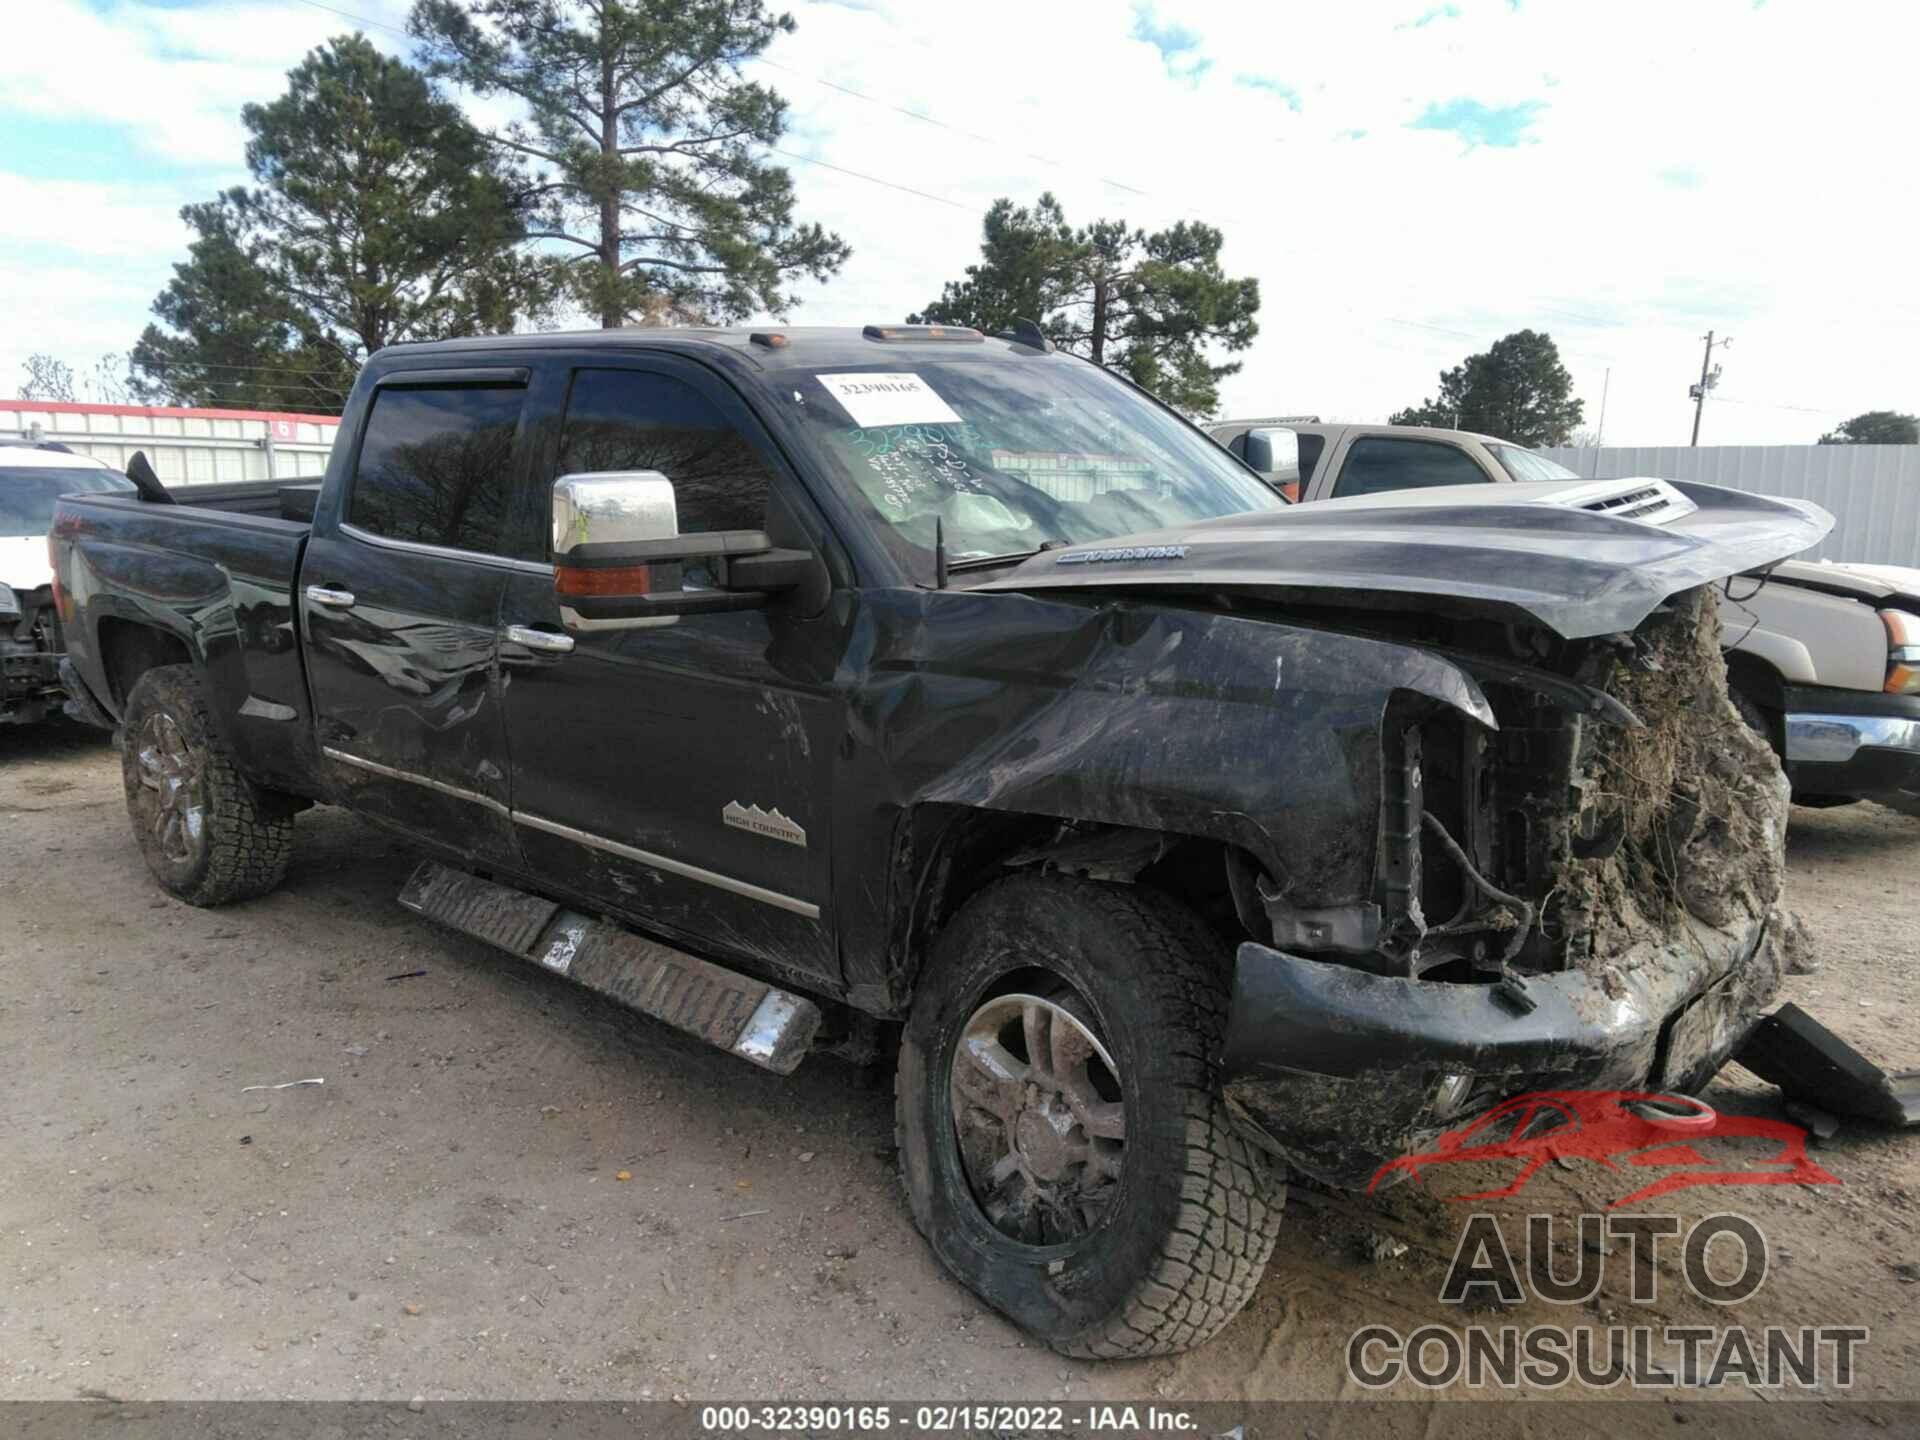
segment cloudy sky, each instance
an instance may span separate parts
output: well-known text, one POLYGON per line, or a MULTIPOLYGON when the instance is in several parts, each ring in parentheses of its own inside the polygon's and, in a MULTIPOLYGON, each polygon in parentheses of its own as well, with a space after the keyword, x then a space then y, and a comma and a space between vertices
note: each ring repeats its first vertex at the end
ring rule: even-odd
MULTIPOLYGON (((805 292, 794 321, 848 324, 901 318, 976 257, 979 215, 995 197, 1057 193, 1074 221, 1112 215, 1149 228, 1192 217, 1221 227, 1229 272, 1259 277, 1261 336, 1225 389, 1223 414, 1288 412, 1371 420, 1433 392, 1437 371, 1523 325, 1554 335, 1596 427, 1605 388, 1605 440, 1619 444, 1685 444, 1704 331, 1734 336, 1702 439, 1711 443, 1801 443, 1866 408, 1920 409, 1916 282, 1919 6, 1899 0, 1292 0, 968 0, 791 3, 798 25, 753 71, 788 97, 801 214, 843 234, 855 255, 837 281, 805 292)), ((242 178, 239 106, 280 93, 285 72, 309 47, 355 27, 392 51, 406 50, 404 0, 31 0, 15 9, 0 108, 1 394, 12 390, 27 352, 48 350, 84 373, 102 352, 126 349, 187 240, 176 210, 242 178)))

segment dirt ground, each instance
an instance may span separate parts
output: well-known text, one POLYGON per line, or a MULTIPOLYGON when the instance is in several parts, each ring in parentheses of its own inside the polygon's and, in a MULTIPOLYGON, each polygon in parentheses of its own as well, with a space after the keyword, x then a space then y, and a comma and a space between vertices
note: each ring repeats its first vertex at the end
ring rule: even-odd
MULTIPOLYGON (((1362 1324, 1460 1323, 1436 1298, 1463 1212, 1408 1186, 1373 1201, 1296 1188, 1278 1252, 1254 1303, 1213 1344, 1184 1357, 1104 1366, 1067 1361, 1035 1345, 943 1276, 911 1226, 893 1176, 889 1079, 819 1058, 785 1081, 708 1050, 520 962, 414 919, 394 902, 410 863, 402 846, 345 813, 303 815, 290 883, 266 901, 210 912, 171 902, 151 884, 127 830, 116 757, 104 738, 63 725, 0 732, 0 1052, 9 1062, 0 1110, 0 1398, 615 1398, 1326 1399, 1359 1393, 1342 1363, 1348 1337, 1362 1324), (247 1091, 315 1076, 325 1085, 247 1091)), ((1841 1185, 1683 1191, 1658 1207, 1692 1217, 1732 1208, 1763 1227, 1772 1267, 1758 1296, 1721 1314, 1691 1298, 1669 1261, 1657 1304, 1630 1304, 1626 1263, 1611 1256, 1590 1323, 1868 1324, 1856 1397, 1920 1399, 1920 1139, 1849 1126, 1812 1152, 1841 1185)), ((1920 949, 1913 923, 1920 822, 1865 805, 1792 814, 1790 896, 1812 925, 1822 968, 1788 982, 1786 995, 1885 1065, 1920 1065, 1920 949)), ((1522 1197, 1486 1208, 1572 1216, 1618 1196, 1608 1172, 1580 1163, 1547 1166, 1522 1197)), ((1773 1090, 1730 1066, 1707 1097, 1722 1108, 1779 1116, 1773 1090)), ((1531 1300, 1503 1320, 1570 1322, 1567 1312, 1531 1300)))

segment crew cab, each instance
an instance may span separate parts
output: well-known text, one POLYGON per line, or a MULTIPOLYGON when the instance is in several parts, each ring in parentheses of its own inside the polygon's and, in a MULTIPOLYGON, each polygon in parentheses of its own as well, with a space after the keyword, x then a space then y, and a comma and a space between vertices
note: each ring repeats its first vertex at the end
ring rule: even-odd
MULTIPOLYGON (((1901 567, 1786 561, 1726 591, 1728 659, 1735 702, 1745 719, 1781 754, 1797 802, 1824 807, 1868 798, 1920 816, 1920 570, 1901 567)), ((1545 503, 1581 506, 1605 505, 1656 521, 1675 514, 1672 487, 1651 478, 1631 484, 1587 480, 1547 457, 1492 436, 1423 427, 1242 420, 1212 426, 1212 436, 1295 499, 1317 500, 1486 483, 1562 482, 1545 503)))
POLYGON ((134 486, 122 475, 98 460, 73 453, 62 445, 26 440, 0 440, 0 724, 32 724, 61 709, 66 698, 59 670, 64 659, 62 637, 51 595, 52 570, 46 540, 57 497, 70 492, 132 493, 134 486))
POLYGON ((1359 496, 1407 489, 1511 481, 1540 481, 1574 477, 1565 468, 1515 443, 1471 432, 1429 427, 1284 421, 1243 420, 1222 422, 1208 428, 1214 439, 1281 488, 1289 499, 1308 501, 1359 496))
POLYGON ((359 376, 318 490, 287 490, 282 515, 141 497, 68 497, 53 520, 58 602, 83 694, 119 728, 132 829, 159 884, 196 905, 247 900, 280 882, 304 806, 345 805, 423 851, 400 903, 780 1073, 825 1047, 853 1055, 897 1038, 896 1133, 912 1215, 945 1265, 983 1297, 1061 1351, 1094 1357, 1169 1353, 1209 1337, 1246 1302, 1276 1243, 1283 1164, 1349 1186, 1510 1096, 1540 1087, 1697 1088, 1737 1045, 1774 991, 1784 783, 1772 754, 1731 716, 1716 644, 1715 584, 1817 542, 1832 522, 1812 505, 1687 486, 1689 514, 1666 527, 1494 493, 1431 522, 1417 495, 1296 507, 1174 412, 1025 327, 1011 339, 937 326, 634 331, 450 341, 382 350, 359 376))

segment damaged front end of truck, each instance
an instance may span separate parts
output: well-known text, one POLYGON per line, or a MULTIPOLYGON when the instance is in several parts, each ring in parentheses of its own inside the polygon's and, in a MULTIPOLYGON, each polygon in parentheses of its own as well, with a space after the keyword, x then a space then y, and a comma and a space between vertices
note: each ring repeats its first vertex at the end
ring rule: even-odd
POLYGON ((1722 1066, 1779 986, 1786 917, 1780 910, 1788 789, 1775 755, 1731 707, 1718 648, 1718 592, 1699 587, 1672 598, 1632 634, 1633 645, 1592 641, 1578 668, 1591 705, 1498 679, 1483 683, 1500 728, 1494 732, 1455 713, 1393 715, 1383 745, 1385 791, 1374 888, 1354 937, 1372 946, 1327 947, 1339 926, 1262 890, 1274 941, 1240 946, 1224 1065, 1226 1099, 1243 1125, 1296 1166, 1331 1183, 1362 1186, 1385 1160, 1423 1148, 1437 1133, 1519 1091, 1549 1087, 1694 1091, 1722 1066))
MULTIPOLYGON (((1793 921, 1781 908, 1788 787, 1775 755, 1730 704, 1720 645, 1725 575, 1771 563, 1816 541, 1831 522, 1817 508, 1697 487, 1671 487, 1665 525, 1589 509, 1555 511, 1475 502, 1312 506, 1279 518, 1230 520, 1140 543, 1182 547, 1188 581, 1164 572, 1145 584, 1234 612, 1402 644, 1455 666, 1484 707, 1399 687, 1384 704, 1377 729, 1377 821, 1368 844, 1295 848, 1292 863, 1229 862, 1235 907, 1250 938, 1239 945, 1221 1072, 1226 1105, 1247 1135, 1300 1170, 1330 1184, 1363 1188, 1381 1167, 1512 1095, 1542 1089, 1696 1090, 1731 1056, 1777 989, 1793 921)), ((1268 830, 1315 823, 1280 809, 1268 830)))

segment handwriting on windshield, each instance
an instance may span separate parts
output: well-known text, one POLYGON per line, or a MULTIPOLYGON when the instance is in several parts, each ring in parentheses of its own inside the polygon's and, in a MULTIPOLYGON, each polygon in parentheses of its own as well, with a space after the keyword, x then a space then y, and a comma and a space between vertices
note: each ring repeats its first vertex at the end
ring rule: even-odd
POLYGON ((894 513, 906 515, 946 493, 985 494, 987 486, 962 454, 965 446, 979 443, 969 424, 947 426, 907 425, 863 428, 848 432, 846 439, 880 482, 879 502, 894 513))

